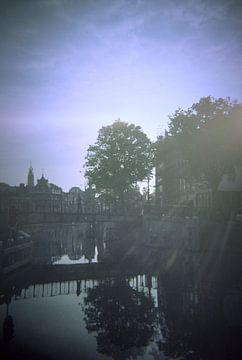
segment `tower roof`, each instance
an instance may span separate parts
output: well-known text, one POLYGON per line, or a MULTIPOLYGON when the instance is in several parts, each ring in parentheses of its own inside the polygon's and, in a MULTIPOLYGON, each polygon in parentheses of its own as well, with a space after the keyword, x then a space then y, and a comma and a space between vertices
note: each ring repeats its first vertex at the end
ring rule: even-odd
POLYGON ((28 187, 34 187, 34 176, 32 164, 31 163, 28 171, 28 181, 27 183, 28 187))

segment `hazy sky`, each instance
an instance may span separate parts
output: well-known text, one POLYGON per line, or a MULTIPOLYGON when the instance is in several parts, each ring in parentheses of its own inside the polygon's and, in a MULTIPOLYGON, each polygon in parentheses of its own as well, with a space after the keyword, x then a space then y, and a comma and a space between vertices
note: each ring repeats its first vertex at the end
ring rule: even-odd
POLYGON ((0 181, 15 185, 26 181, 28 168, 31 160, 36 178, 40 178, 43 167, 48 179, 67 190, 72 186, 85 184, 81 171, 88 145, 94 143, 101 126, 113 123, 117 118, 140 125, 153 141, 165 129, 169 116, 179 107, 187 108, 204 96, 228 97, 242 101, 242 1, 203 1, 107 0, 86 1, 56 0, 0 0, 0 114, 1 128, 0 151, 0 181))

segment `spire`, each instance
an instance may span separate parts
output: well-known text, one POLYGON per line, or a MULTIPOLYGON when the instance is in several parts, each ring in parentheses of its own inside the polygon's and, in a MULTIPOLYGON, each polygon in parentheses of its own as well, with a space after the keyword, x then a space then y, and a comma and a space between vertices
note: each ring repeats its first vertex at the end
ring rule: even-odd
POLYGON ((33 188, 34 186, 34 174, 32 164, 30 161, 30 165, 28 173, 28 181, 27 185, 29 188, 33 188))

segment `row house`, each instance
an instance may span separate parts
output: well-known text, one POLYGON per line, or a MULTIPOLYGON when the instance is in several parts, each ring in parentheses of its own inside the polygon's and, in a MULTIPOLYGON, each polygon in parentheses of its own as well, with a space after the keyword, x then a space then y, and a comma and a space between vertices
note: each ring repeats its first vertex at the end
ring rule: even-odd
POLYGON ((189 162, 182 157, 181 152, 177 143, 172 142, 172 139, 168 136, 164 138, 162 137, 157 140, 158 149, 156 161, 155 183, 156 195, 156 207, 158 212, 171 213, 183 212, 185 214, 189 215, 193 213, 195 208, 197 212, 204 212, 211 207, 211 201, 212 197, 211 190, 206 181, 202 178, 198 181, 193 180, 189 175, 189 162))
POLYGON ((35 185, 32 165, 29 169, 27 185, 23 184, 23 183, 18 186, 11 186, 4 183, 0 183, 0 212, 5 213, 9 211, 9 208, 16 208, 18 212, 27 213, 82 213, 84 210, 84 198, 85 200, 84 191, 77 187, 71 188, 69 192, 64 192, 61 187, 47 181, 43 174, 41 178, 37 180, 37 184, 35 185))

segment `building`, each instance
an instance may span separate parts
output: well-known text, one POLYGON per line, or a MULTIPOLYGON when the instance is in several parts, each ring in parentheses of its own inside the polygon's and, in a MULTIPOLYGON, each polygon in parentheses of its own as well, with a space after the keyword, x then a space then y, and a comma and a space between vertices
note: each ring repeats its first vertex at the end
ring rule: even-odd
POLYGON ((165 211, 166 213, 170 209, 176 207, 190 204, 194 205, 194 196, 193 194, 194 190, 193 183, 189 179, 187 175, 188 173, 188 164, 187 160, 183 159, 178 144, 172 140, 168 135, 164 138, 162 137, 158 139, 158 151, 156 169, 156 202, 157 208, 165 211))
POLYGON ((26 185, 22 183, 18 186, 11 186, 4 183, 0 183, 0 205, 1 223, 6 224, 8 221, 8 213, 10 208, 14 207, 18 213, 25 214, 47 214, 54 213, 58 214, 67 213, 74 213, 83 214, 85 207, 85 201, 86 197, 84 191, 77 187, 71 188, 69 192, 64 192, 61 187, 49 182, 47 178, 42 174, 41 178, 37 179, 37 183, 35 185, 33 167, 30 166, 27 177, 27 183, 26 185))
POLYGON ((32 164, 29 169, 28 176, 27 185, 29 189, 33 189, 34 187, 34 176, 32 164))
POLYGON ((157 141, 156 174, 155 176, 156 200, 156 207, 159 213, 160 212, 172 214, 179 213, 185 215, 190 215, 196 213, 202 213, 207 211, 211 207, 212 199, 212 193, 206 181, 201 177, 197 180, 193 179, 190 174, 189 162, 181 156, 182 153, 178 143, 166 134, 166 137, 160 137, 157 141))
POLYGON ((233 218, 238 212, 242 207, 242 166, 237 165, 232 168, 230 172, 228 172, 223 175, 218 187, 218 191, 220 195, 221 209, 223 213, 227 218, 229 216, 233 218))

